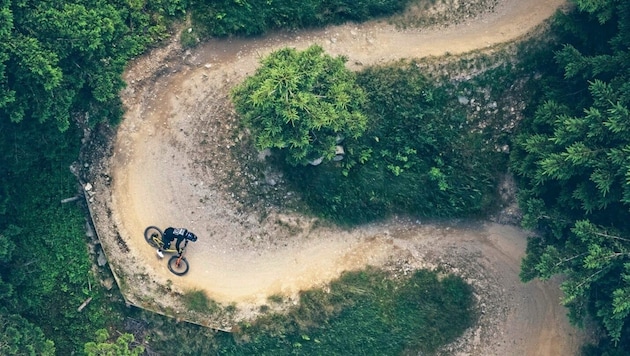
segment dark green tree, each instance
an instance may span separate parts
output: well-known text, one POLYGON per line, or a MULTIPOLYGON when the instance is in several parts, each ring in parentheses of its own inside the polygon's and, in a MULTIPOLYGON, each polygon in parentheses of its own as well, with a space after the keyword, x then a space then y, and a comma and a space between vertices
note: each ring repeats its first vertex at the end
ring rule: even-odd
POLYGON ((55 356, 55 348, 54 343, 50 340, 46 339, 41 329, 29 322, 25 319, 18 315, 12 314, 6 314, 5 311, 0 311, 0 354, 5 355, 55 356))
POLYGON ((630 320, 630 164, 630 2, 612 0, 608 1, 576 1, 579 9, 587 12, 593 18, 583 22, 573 42, 565 44, 554 56, 564 71, 564 94, 556 90, 524 125, 522 133, 516 138, 510 164, 521 182, 520 198, 526 226, 540 231, 539 237, 530 240, 521 275, 525 281, 537 277, 545 279, 559 273, 568 276, 562 287, 565 294, 563 302, 568 306, 573 320, 579 322, 589 313, 602 323, 613 342, 624 341, 624 332, 630 320), (603 46, 602 35, 610 36, 603 46), (574 90, 586 86, 588 90, 574 90))
MULTIPOLYGON (((161 2, 147 2, 119 4, 106 0, 41 1, 37 2, 2 0, 0 11, 0 116, 16 123, 28 118, 42 122, 53 119, 61 130, 67 130, 74 114, 86 114, 92 124, 105 120, 117 121, 122 113, 118 92, 124 87, 122 72, 128 60, 141 53, 150 44, 166 35, 165 18, 151 6, 162 6, 161 2)), ((176 11, 181 7, 171 6, 169 11, 176 11)))
POLYGON ((287 161, 294 165, 304 165, 313 160, 323 157, 330 160, 335 156, 335 147, 339 139, 347 137, 358 138, 366 129, 366 116, 361 112, 366 101, 364 92, 355 82, 355 75, 345 67, 345 59, 341 57, 334 58, 325 54, 321 47, 315 45, 303 51, 287 48, 275 52, 262 60, 262 66, 251 76, 233 90, 232 97, 237 111, 254 135, 258 149, 273 148, 288 150, 287 161))
POLYGON ((133 346, 129 345, 134 342, 134 338, 133 334, 125 333, 119 336, 115 341, 111 342, 109 334, 106 329, 99 329, 96 333, 96 341, 92 341, 85 344, 84 351, 87 356, 140 356, 145 350, 143 346, 133 346))

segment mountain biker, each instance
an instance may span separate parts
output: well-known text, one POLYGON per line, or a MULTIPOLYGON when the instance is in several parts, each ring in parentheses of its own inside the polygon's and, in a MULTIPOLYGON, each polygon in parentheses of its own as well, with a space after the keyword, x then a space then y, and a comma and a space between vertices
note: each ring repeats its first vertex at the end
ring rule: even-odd
POLYGON ((158 248, 157 254, 160 258, 164 257, 162 250, 168 250, 172 241, 176 238, 176 244, 175 248, 180 255, 183 251, 179 248, 182 241, 186 240, 193 241, 193 242, 197 240, 197 236, 193 233, 184 228, 180 228, 168 227, 164 232, 162 236, 163 248, 158 248))

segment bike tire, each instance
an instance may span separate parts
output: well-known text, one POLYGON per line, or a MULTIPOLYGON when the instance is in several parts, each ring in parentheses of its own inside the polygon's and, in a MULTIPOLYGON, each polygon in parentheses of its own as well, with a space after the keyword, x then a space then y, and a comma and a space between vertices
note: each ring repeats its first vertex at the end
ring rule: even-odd
POLYGON ((145 229, 144 234, 145 239, 152 247, 156 248, 160 248, 161 246, 155 241, 161 241, 163 232, 158 227, 152 226, 150 226, 145 229))
POLYGON ((180 276, 184 275, 188 272, 189 268, 189 265, 185 257, 182 257, 179 261, 179 265, 177 265, 177 264, 179 257, 177 256, 173 256, 169 259, 168 263, 168 267, 170 271, 176 275, 180 276))

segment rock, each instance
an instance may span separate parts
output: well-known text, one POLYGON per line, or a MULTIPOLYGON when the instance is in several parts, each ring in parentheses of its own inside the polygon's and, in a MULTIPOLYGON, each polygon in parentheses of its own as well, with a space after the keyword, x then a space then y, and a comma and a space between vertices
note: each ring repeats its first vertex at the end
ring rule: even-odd
POLYGON ((107 264, 107 260, 105 256, 103 251, 101 249, 98 253, 97 262, 98 266, 101 267, 105 266, 107 264))
POLYGON ((343 147, 344 146, 338 145, 335 148, 335 154, 338 155, 344 155, 345 153, 345 151, 343 147))
POLYGON ((458 96, 458 102, 463 105, 467 105, 469 103, 469 99, 467 97, 463 96, 458 96))
POLYGON ((315 166, 316 166, 322 163, 323 161, 323 157, 320 157, 316 159, 308 162, 310 165, 315 166))
POLYGON ((104 287, 108 290, 110 290, 112 289, 114 284, 114 280, 111 278, 107 278, 101 282, 103 286, 104 287))
POLYGON ((271 150, 267 148, 259 152, 257 157, 258 161, 262 161, 261 162, 265 161, 266 157, 272 156, 271 155, 271 150))
POLYGON ((91 183, 86 183, 84 187, 85 191, 89 192, 90 191, 94 188, 93 187, 91 183))
POLYGON ((95 236, 96 235, 94 230, 92 226, 89 222, 86 222, 86 237, 93 239, 95 236))
POLYGON ((275 186, 281 180, 282 174, 274 171, 269 168, 265 170, 264 174, 266 183, 271 186, 275 186))

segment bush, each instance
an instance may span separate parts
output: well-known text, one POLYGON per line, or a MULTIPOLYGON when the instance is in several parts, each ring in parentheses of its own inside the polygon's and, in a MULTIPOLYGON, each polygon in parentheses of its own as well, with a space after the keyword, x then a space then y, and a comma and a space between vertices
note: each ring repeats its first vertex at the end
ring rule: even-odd
POLYGON ((262 67, 233 90, 232 96, 236 109, 252 132, 259 149, 274 148, 284 150, 287 162, 293 166, 306 164, 321 157, 331 160, 335 155, 335 149, 339 137, 350 137, 357 138, 366 130, 366 118, 362 112, 365 101, 365 95, 362 89, 356 85, 354 74, 344 67, 345 59, 340 57, 335 58, 325 55, 321 47, 314 45, 304 51, 287 48, 272 53, 262 61, 262 67))

